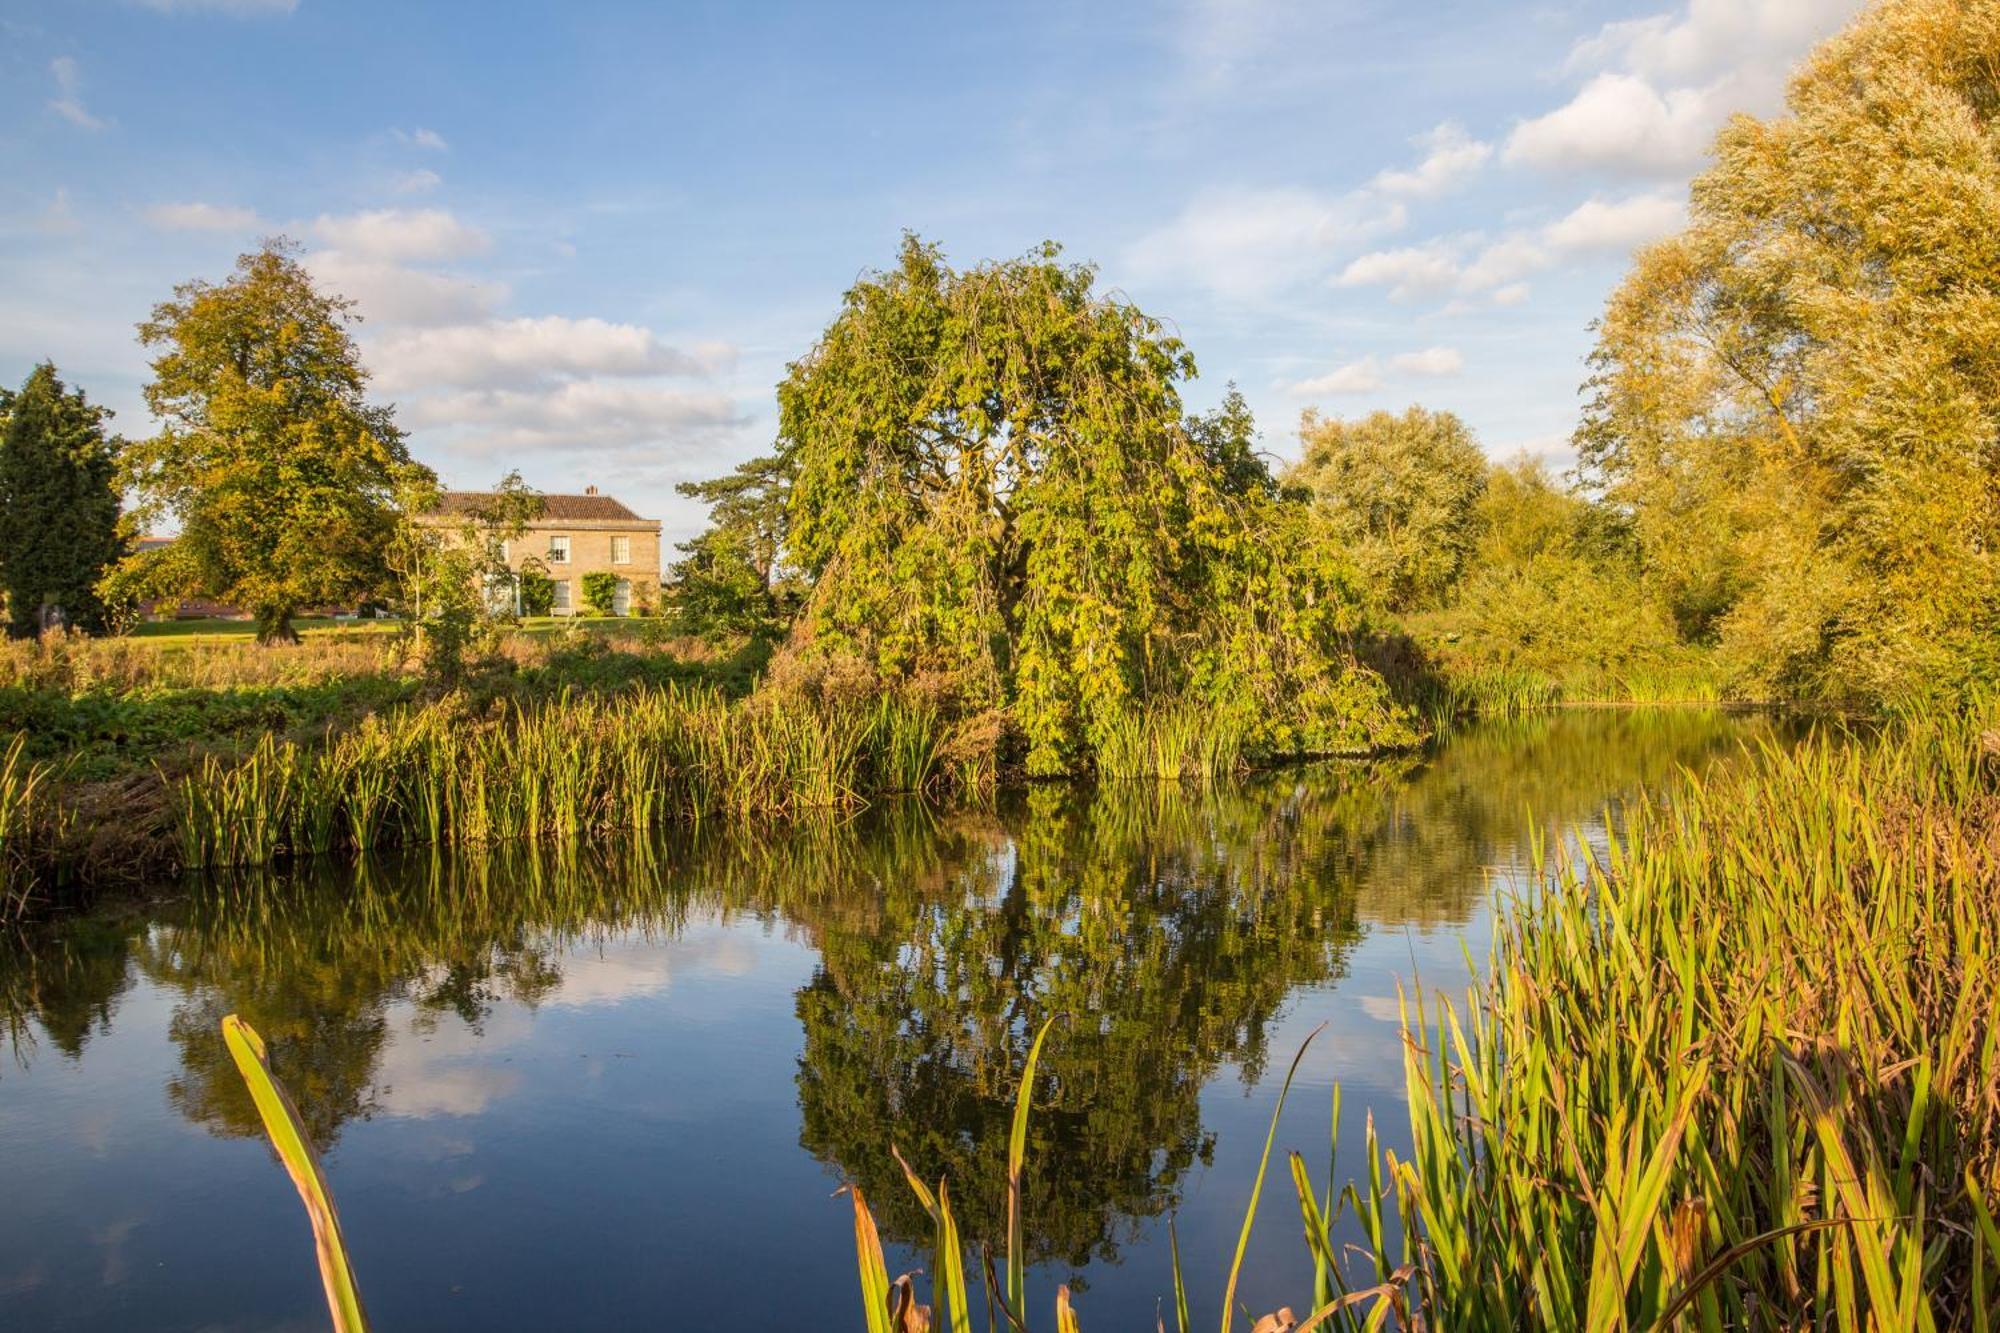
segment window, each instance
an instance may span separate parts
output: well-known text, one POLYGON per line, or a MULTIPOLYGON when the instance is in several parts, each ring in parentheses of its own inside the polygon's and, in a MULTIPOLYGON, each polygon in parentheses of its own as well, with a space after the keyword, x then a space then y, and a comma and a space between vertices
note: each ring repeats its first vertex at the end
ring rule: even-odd
POLYGON ((551 604, 552 614, 565 615, 571 613, 570 580, 553 580, 553 596, 551 604))
POLYGON ((631 585, 628 580, 620 579, 615 586, 613 601, 613 614, 622 617, 630 614, 631 604, 631 585))
POLYGON ((499 542, 499 559, 502 564, 510 563, 511 559, 511 543, 504 539, 499 542))
POLYGON ((548 561, 552 564, 568 564, 570 555, 570 538, 566 535, 552 535, 549 539, 548 561))
POLYGON ((629 564, 631 560, 631 551, 630 538, 626 536, 614 536, 610 539, 611 557, 611 563, 618 565, 629 564))

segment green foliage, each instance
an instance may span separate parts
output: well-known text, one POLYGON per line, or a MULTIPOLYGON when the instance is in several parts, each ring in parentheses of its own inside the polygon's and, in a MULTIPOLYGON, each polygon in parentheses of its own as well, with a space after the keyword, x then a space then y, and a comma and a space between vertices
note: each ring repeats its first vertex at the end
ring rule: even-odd
POLYGON ((1484 978, 1466 1006, 1413 1004, 1405 1060, 1413 1155, 1385 1161, 1389 1194, 1408 1223, 1402 1246, 1375 1241, 1377 1271, 1425 1253, 1416 1283, 1430 1327, 1670 1328, 1681 1311, 1702 1328, 1984 1329, 2000 1245, 1988 1201, 2000 1193, 2000 1057, 1988 1033, 2000 993, 2000 901, 1994 897, 1996 767, 1979 734, 1988 714, 1919 716, 1878 745, 1817 740, 1790 754, 1767 750, 1646 804, 1609 852, 1537 865, 1555 889, 1508 903, 1484 978))
POLYGON ((953 272, 936 248, 908 238, 895 270, 869 275, 847 293, 841 313, 780 386, 779 456, 759 476, 788 480, 783 551, 811 587, 802 615, 803 640, 816 651, 857 655, 885 678, 921 681, 965 710, 1006 709, 1026 739, 1028 771, 1043 775, 1085 768, 1116 725, 1150 701, 1189 693, 1240 730, 1254 753, 1365 749, 1412 738, 1375 678, 1354 662, 1349 641, 1360 625, 1360 601, 1343 558, 1318 539, 1304 505, 1280 499, 1250 447, 1249 413, 1235 396, 1215 416, 1189 421, 1179 391, 1195 369, 1187 349, 1141 310, 1095 292, 1092 268, 1062 265, 1052 244, 1019 259, 953 272))
POLYGON ((749 460, 721 479, 677 485, 679 493, 710 505, 710 528, 677 548, 685 554, 671 566, 671 610, 682 632, 711 637, 742 635, 776 638, 797 612, 801 588, 781 567, 788 528, 790 469, 786 458, 770 456, 749 460))
POLYGON ((617 584, 619 580, 615 574, 605 571, 593 571, 582 575, 581 582, 583 601, 592 613, 602 616, 614 615, 617 584))
POLYGON ((544 499, 513 471, 454 524, 438 513, 440 494, 428 471, 407 474, 397 495, 398 522, 387 560, 398 582, 403 612, 409 617, 428 677, 446 689, 459 684, 467 668, 469 651, 491 656, 497 623, 513 618, 518 576, 509 567, 506 551, 544 511, 544 499))
POLYGON ((5 591, 11 635, 35 636, 50 622, 98 632, 105 628, 105 608, 95 588, 106 568, 123 555, 115 446, 103 429, 109 412, 88 402, 81 390, 67 390, 51 363, 36 366, 18 394, 0 394, 0 587, 5 591))
POLYGON ((528 617, 545 617, 552 613, 555 594, 555 582, 538 559, 525 562, 516 574, 521 614, 528 617))
POLYGON ((180 535, 165 549, 129 557, 109 579, 112 589, 128 595, 211 596, 255 612, 262 640, 293 640, 291 618, 304 606, 356 604, 381 592, 389 581, 385 559, 397 532, 395 492, 429 477, 411 461, 389 408, 365 401, 367 377, 348 329, 351 302, 318 291, 288 242, 274 241, 240 259, 226 283, 188 282, 140 326, 140 341, 157 352, 145 394, 149 409, 166 424, 158 435, 126 446, 122 480, 136 495, 135 530, 171 519, 180 535))
POLYGON ((1594 399, 1577 441, 1590 483, 1633 519, 1649 582, 1687 633, 1713 636, 1744 675, 1799 700, 1866 704, 1963 686, 2000 673, 2000 371, 1991 355, 2000 322, 2000 11, 1953 0, 1887 0, 1818 50, 1791 83, 1788 115, 1763 122, 1739 116, 1718 137, 1715 164, 1694 183, 1690 228, 1644 253, 1604 314, 1595 358, 1594 399))
POLYGON ((1477 508, 1486 485, 1487 463, 1469 428, 1456 415, 1412 407, 1400 416, 1380 411, 1358 420, 1323 419, 1308 411, 1301 425, 1302 458, 1285 473, 1286 485, 1304 488, 1327 518, 1330 533, 1346 546, 1367 583, 1393 611, 1432 609, 1446 599, 1464 568, 1478 538, 1477 508))

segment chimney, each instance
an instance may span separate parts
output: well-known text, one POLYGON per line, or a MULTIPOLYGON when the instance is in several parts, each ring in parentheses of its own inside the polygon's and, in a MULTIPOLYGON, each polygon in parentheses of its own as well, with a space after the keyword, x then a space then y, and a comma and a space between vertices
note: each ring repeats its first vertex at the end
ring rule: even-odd
POLYGON ((584 494, 587 496, 595 496, 599 494, 598 489, 593 483, 584 487, 584 494))

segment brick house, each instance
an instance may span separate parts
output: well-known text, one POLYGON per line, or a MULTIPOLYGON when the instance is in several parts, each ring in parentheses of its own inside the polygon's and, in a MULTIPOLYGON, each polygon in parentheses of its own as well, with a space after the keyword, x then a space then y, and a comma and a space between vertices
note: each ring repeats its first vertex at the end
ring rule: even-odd
MULTIPOLYGON (((507 543, 503 554, 509 567, 518 572, 530 559, 537 561, 555 584, 554 615, 571 615, 586 611, 582 582, 584 575, 602 570, 618 578, 615 614, 629 615, 634 607, 658 604, 661 569, 661 522, 640 517, 622 503, 589 485, 582 494, 545 494, 543 515, 519 538, 507 543)), ((436 519, 456 522, 492 500, 490 492, 446 491, 441 497, 436 519)))

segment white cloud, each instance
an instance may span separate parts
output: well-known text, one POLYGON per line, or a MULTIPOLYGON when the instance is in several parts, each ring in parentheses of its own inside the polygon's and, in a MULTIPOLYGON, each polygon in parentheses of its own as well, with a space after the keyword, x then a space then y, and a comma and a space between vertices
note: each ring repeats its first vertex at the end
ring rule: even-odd
POLYGON ((153 226, 167 230, 230 231, 248 231, 260 225, 260 219, 255 212, 247 208, 198 202, 158 203, 145 210, 145 217, 153 226))
POLYGON ((313 277, 330 290, 357 301, 359 313, 371 321, 400 324, 431 325, 473 322, 489 315, 507 300, 509 292, 506 284, 414 269, 394 263, 335 251, 317 251, 303 260, 313 277))
POLYGON ((719 392, 693 392, 650 384, 601 379, 563 381, 551 387, 527 390, 489 389, 434 395, 413 400, 401 414, 411 426, 454 431, 453 446, 467 452, 491 453, 528 448, 586 450, 655 445, 675 436, 734 426, 740 418, 733 400, 719 392))
POLYGON ((242 16, 252 16, 266 14, 287 14, 296 11, 298 0, 137 0, 143 7, 162 12, 211 12, 242 16))
POLYGON ((1440 378, 1457 376, 1463 371, 1465 363, 1463 355, 1457 348, 1436 346, 1418 351, 1400 354, 1391 359, 1390 368, 1396 372, 1416 376, 1440 378))
POLYGON ((1546 229, 1545 238, 1555 248, 1569 252, 1627 252, 1678 230, 1686 220, 1686 202, 1679 191, 1656 191, 1611 201, 1595 196, 1546 229))
POLYGON ((1492 292, 1490 298, 1494 305, 1505 307, 1517 306, 1526 302, 1530 294, 1530 287, 1526 282, 1519 282, 1502 287, 1492 292))
POLYGON ((1299 396, 1366 394, 1379 390, 1384 383, 1381 365, 1375 357, 1369 356, 1357 361, 1345 364, 1324 375, 1299 381, 1291 385, 1288 391, 1299 396))
POLYGON ((1602 169, 1629 173, 1674 176, 1684 174, 1698 162, 1714 133, 1731 108, 1705 89, 1672 89, 1662 93, 1637 75, 1607 72, 1594 78, 1566 105, 1543 116, 1520 123, 1510 134, 1505 151, 1506 161, 1553 170, 1602 169))
POLYGON ((84 105, 81 98, 81 73, 77 62, 73 57, 61 56, 50 61, 50 72, 56 84, 59 95, 47 102, 48 107, 75 125, 92 131, 105 129, 109 122, 91 113, 84 105))
POLYGON ((1442 346, 1393 355, 1386 364, 1373 354, 1342 365, 1326 374, 1301 380, 1286 386, 1287 393, 1301 397, 1370 394, 1384 388, 1389 374, 1414 377, 1439 378, 1456 376, 1464 370, 1464 357, 1458 349, 1442 346))
POLYGON ((1472 292, 1484 292, 1511 285, 1523 278, 1550 265, 1554 259, 1539 239, 1525 233, 1510 233, 1488 245, 1465 266, 1459 276, 1459 288, 1472 292))
POLYGON ((418 169, 401 174, 394 183, 394 189, 399 193, 411 194, 428 192, 442 184, 442 177, 435 171, 428 169, 418 169))
POLYGON ((1191 282, 1232 297, 1252 297, 1278 290, 1319 273, 1337 254, 1401 227, 1407 218, 1401 204, 1384 204, 1361 193, 1335 197, 1302 189, 1210 191, 1196 198, 1174 221, 1140 238, 1127 252, 1127 265, 1142 278, 1191 282))
POLYGON ((648 328, 598 319, 548 316, 398 332, 373 341, 368 359, 380 368, 377 381, 392 390, 416 387, 495 387, 582 376, 702 376, 728 366, 734 350, 722 345, 705 345, 690 352, 668 345, 648 328))
POLYGON ((1785 65, 1840 27, 1862 7, 1862 0, 1691 0, 1684 11, 1606 24, 1596 35, 1577 44, 1570 56, 1571 67, 1602 67, 1618 63, 1657 81, 1688 83, 1739 70, 1747 65, 1763 65, 1782 80, 1785 65))
POLYGON ((395 129, 390 132, 398 141, 410 146, 433 151, 447 151, 448 142, 437 132, 431 129, 420 127, 412 130, 395 129))
POLYGON ((336 251, 370 259, 394 261, 455 259, 486 251, 491 243, 484 232, 458 220, 443 209, 400 210, 386 209, 343 215, 322 215, 311 224, 312 232, 336 251))
POLYGON ((1449 192, 1478 172, 1491 155, 1492 146, 1469 138, 1463 127, 1454 122, 1445 122, 1413 141, 1426 150, 1426 155, 1416 167, 1406 170, 1386 170, 1377 175, 1373 183, 1375 189, 1387 194, 1429 198, 1449 192))
POLYGON ((1434 241, 1424 245, 1369 253, 1352 260, 1334 280, 1341 287, 1386 286, 1392 299, 1402 300, 1449 291, 1458 284, 1461 270, 1454 245, 1443 241, 1434 241))
POLYGON ((1672 178, 1685 175, 1700 163, 1716 131, 1731 113, 1767 114, 1780 108, 1788 69, 1816 43, 1835 31, 1862 7, 1863 0, 1691 0, 1680 10, 1608 24, 1572 49, 1569 69, 1598 71, 1567 104, 1544 115, 1521 122, 1508 137, 1505 160, 1553 170, 1595 169, 1672 178))

